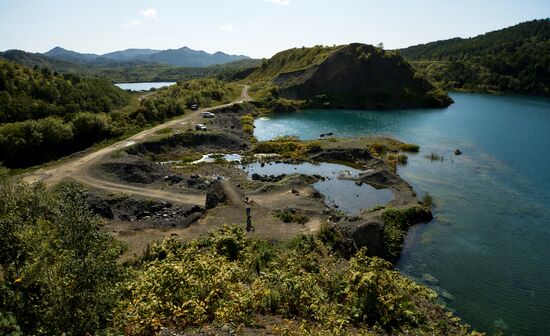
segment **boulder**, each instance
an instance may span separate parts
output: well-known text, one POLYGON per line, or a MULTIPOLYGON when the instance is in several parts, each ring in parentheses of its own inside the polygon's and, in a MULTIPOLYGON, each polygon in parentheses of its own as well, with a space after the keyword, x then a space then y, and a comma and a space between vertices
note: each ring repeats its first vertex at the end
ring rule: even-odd
POLYGON ((221 180, 215 180, 210 184, 206 194, 205 209, 207 210, 215 208, 218 204, 227 202, 227 196, 224 190, 221 180))
POLYGON ((370 218, 351 222, 343 222, 338 224, 339 228, 343 231, 344 235, 348 237, 352 240, 354 246, 357 250, 363 247, 367 247, 367 255, 383 257, 384 255, 384 224, 381 220, 374 218, 370 218))

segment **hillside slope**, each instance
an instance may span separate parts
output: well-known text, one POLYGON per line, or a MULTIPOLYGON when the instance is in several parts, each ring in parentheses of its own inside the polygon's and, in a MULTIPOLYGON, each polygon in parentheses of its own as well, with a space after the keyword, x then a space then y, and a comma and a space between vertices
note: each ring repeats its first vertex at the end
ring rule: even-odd
POLYGON ((410 60, 432 80, 449 89, 462 89, 472 91, 497 91, 550 96, 550 19, 544 19, 521 23, 515 26, 467 39, 457 38, 414 46, 400 50, 402 56, 410 60))
POLYGON ((446 107, 453 102, 448 96, 415 71, 413 67, 396 53, 389 52, 367 45, 355 43, 346 46, 293 49, 282 52, 262 64, 248 79, 257 82, 268 81, 277 88, 271 91, 275 98, 282 98, 305 101, 308 106, 339 108, 373 109, 431 107, 446 107))

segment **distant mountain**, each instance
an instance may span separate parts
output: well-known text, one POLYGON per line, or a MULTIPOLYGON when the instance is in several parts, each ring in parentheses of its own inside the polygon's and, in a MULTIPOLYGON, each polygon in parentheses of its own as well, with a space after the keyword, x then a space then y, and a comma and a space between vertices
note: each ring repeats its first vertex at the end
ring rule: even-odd
POLYGON ((229 55, 222 52, 217 52, 213 54, 210 54, 206 52, 194 50, 186 47, 178 49, 170 49, 158 52, 141 59, 144 60, 177 66, 192 67, 205 67, 218 64, 223 64, 248 58, 247 56, 235 55, 229 55))
POLYGON ((20 50, 8 50, 4 52, 0 52, 0 58, 7 60, 12 61, 27 67, 32 67, 36 66, 66 72, 79 70, 84 66, 77 63, 55 59, 48 57, 43 54, 39 53, 31 53, 20 50))
POLYGON ((101 55, 104 56, 103 57, 117 61, 129 61, 147 57, 160 51, 161 50, 145 49, 127 49, 122 51, 117 51, 101 55))
POLYGON ((103 55, 89 54, 84 54, 69 50, 60 47, 56 47, 42 55, 58 60, 76 63, 95 64, 105 64, 111 62, 132 62, 137 61, 143 63, 157 63, 182 67, 205 67, 247 59, 247 56, 237 55, 231 55, 221 52, 217 52, 213 54, 184 47, 179 49, 158 50, 146 49, 130 49, 112 52, 103 55))
POLYGON ((550 19, 543 19, 521 23, 517 25, 471 38, 456 38, 414 46, 399 50, 402 56, 412 61, 416 67, 424 72, 432 81, 440 83, 444 87, 450 89, 459 89, 471 91, 496 91, 550 96, 550 19))
POLYGON ((347 45, 331 47, 296 48, 281 52, 261 64, 247 79, 269 88, 269 94, 263 101, 272 108, 285 102, 279 98, 305 102, 308 107, 350 108, 363 109, 409 108, 424 107, 441 107, 450 105, 452 101, 446 93, 440 90, 416 71, 411 65, 395 52, 386 51, 369 45, 356 43, 347 45))
POLYGON ((44 54, 44 55, 54 59, 72 62, 83 63, 88 63, 93 61, 100 57, 100 55, 92 54, 84 54, 69 50, 59 47, 54 47, 54 48, 44 54))

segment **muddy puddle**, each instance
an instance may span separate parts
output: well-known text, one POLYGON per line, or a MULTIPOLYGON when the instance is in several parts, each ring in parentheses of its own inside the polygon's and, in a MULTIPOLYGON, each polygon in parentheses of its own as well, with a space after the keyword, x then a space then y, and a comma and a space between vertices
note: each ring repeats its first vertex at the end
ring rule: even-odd
POLYGON ((363 171, 342 165, 330 163, 322 163, 318 164, 306 163, 297 164, 277 163, 268 163, 264 165, 258 162, 244 165, 244 169, 251 178, 253 174, 258 174, 264 176, 274 176, 294 174, 315 175, 322 176, 321 180, 313 184, 313 188, 324 195, 326 205, 330 207, 335 207, 349 215, 358 215, 361 209, 368 209, 380 205, 384 205, 390 202, 393 198, 392 192, 388 189, 376 189, 366 184, 358 185, 352 179, 363 171))

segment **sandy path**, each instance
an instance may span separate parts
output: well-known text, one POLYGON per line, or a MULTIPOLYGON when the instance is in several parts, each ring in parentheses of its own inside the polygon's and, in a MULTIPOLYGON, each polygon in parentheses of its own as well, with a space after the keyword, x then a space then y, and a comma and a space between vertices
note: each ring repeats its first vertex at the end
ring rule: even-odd
POLYGON ((232 105, 236 103, 252 100, 248 93, 249 86, 244 86, 241 95, 240 99, 234 102, 213 107, 199 109, 183 116, 148 129, 134 135, 126 139, 92 152, 88 153, 85 152, 81 155, 75 155, 75 157, 52 167, 42 168, 22 176, 23 180, 29 183, 42 182, 48 186, 52 186, 65 179, 73 179, 92 187, 114 192, 132 194, 184 203, 204 204, 204 196, 193 195, 139 187, 115 183, 90 176, 88 169, 96 162, 103 157, 116 151, 134 144, 145 141, 155 134, 159 130, 187 122, 199 118, 202 112, 224 108, 232 105))

